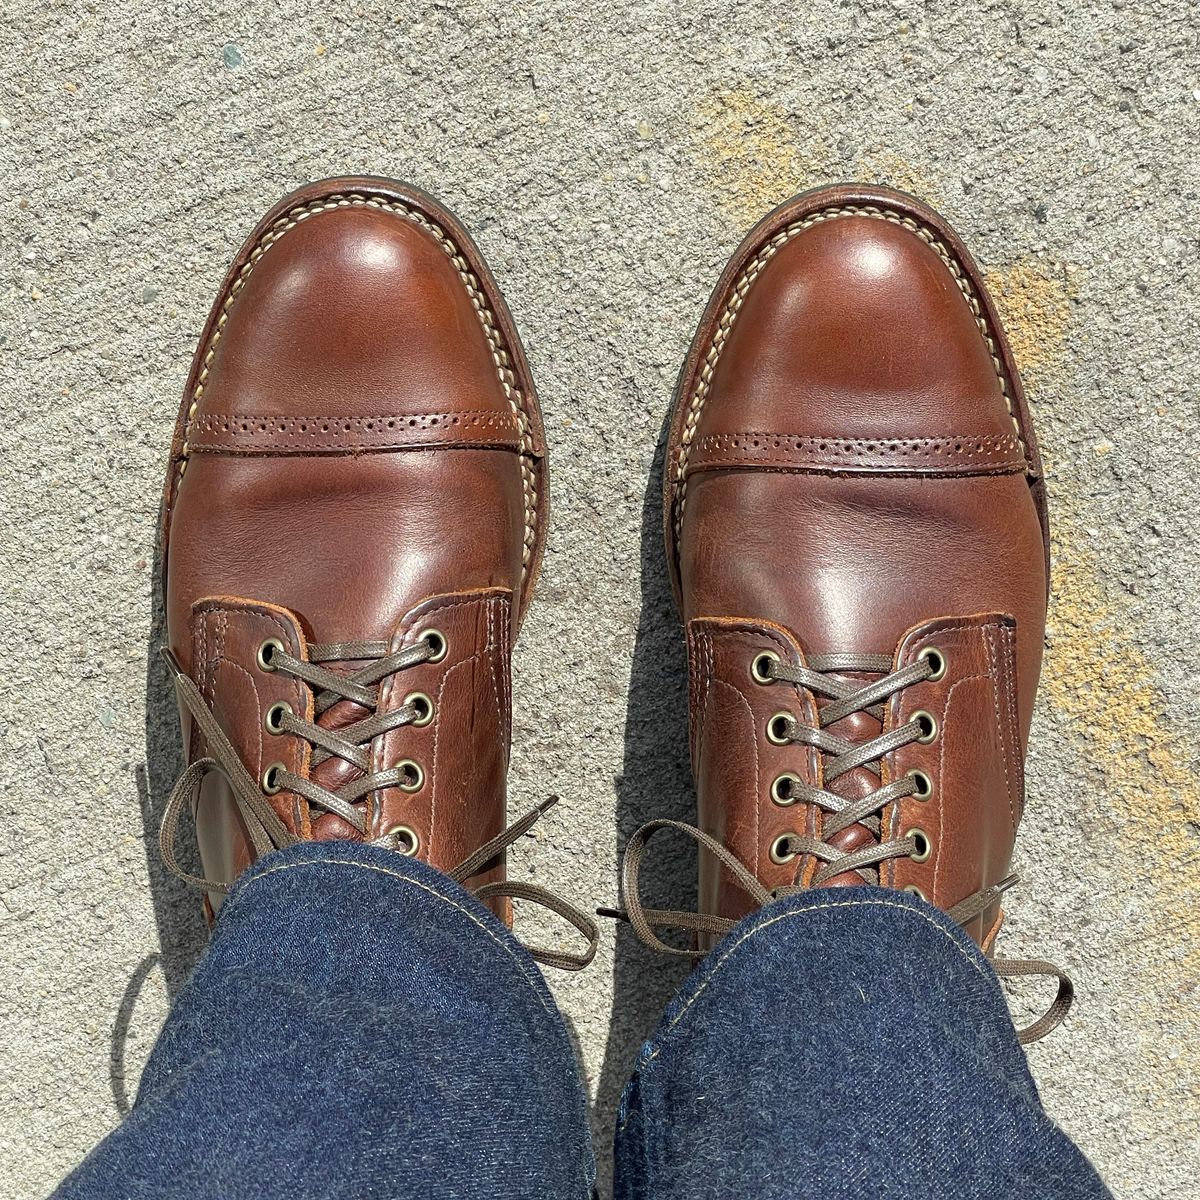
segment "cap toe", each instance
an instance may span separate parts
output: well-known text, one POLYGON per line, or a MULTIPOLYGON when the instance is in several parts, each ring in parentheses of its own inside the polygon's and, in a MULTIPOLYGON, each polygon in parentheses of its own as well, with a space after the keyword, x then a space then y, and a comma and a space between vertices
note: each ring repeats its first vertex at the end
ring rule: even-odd
POLYGON ((453 410, 509 412, 492 357, 492 350, 461 271, 429 224, 412 219, 401 206, 381 200, 368 205, 309 205, 302 215, 271 225, 231 285, 200 375, 193 415, 370 417, 387 414, 426 416, 453 410))
POLYGON ((764 259, 749 288, 735 290, 730 301, 736 312, 713 372, 709 398, 697 431, 701 436, 739 434, 749 430, 849 439, 914 439, 951 436, 1008 437, 1018 433, 1005 381, 972 285, 949 251, 929 230, 877 210, 825 218, 816 213, 784 231, 783 239, 771 240, 747 268, 764 259))

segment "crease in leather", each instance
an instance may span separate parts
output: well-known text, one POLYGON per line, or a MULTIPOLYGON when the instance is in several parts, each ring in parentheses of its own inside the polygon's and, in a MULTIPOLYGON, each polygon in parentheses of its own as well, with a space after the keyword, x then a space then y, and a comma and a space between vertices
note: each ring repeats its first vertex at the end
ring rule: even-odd
MULTIPOLYGON (((927 699, 901 694, 893 698, 885 713, 884 731, 905 723, 918 706, 931 707, 944 732, 937 738, 936 766, 920 761, 933 747, 905 746, 880 762, 885 783, 915 764, 927 769, 937 792, 932 802, 899 801, 887 806, 881 816, 881 828, 898 837, 904 823, 918 824, 935 811, 939 825, 933 854, 927 863, 917 864, 909 860, 890 860, 884 872, 885 883, 893 888, 917 883, 938 907, 949 908, 973 891, 1002 877, 1010 865, 1020 806, 1019 729, 1015 704, 1010 700, 1015 676, 1015 619, 1010 615, 993 611, 959 618, 940 618, 913 626, 899 642, 895 658, 897 666, 914 660, 920 649, 937 644, 954 660, 966 653, 975 659, 965 675, 953 665, 947 676, 949 686, 935 709, 927 699), (965 722, 992 734, 992 756, 981 752, 970 757, 978 778, 962 778, 963 752, 960 746, 954 767, 948 764, 944 731, 950 723, 949 709, 960 686, 978 682, 984 684, 987 697, 965 702, 985 706, 991 721, 965 722), (963 862, 942 847, 947 827, 948 779, 955 788, 967 787, 976 796, 975 823, 987 822, 980 850, 998 850, 978 878, 962 876, 963 862), (1000 835, 996 827, 998 814, 994 791, 1002 791, 1006 831, 1000 835), (1003 648, 999 654, 993 636, 999 636, 1003 648)), ((968 928, 979 941, 995 922, 999 903, 968 928)), ((960 816, 951 821, 955 828, 967 829, 960 816)), ((953 723, 962 727, 965 718, 960 714, 953 723)))
MULTIPOLYGON (((417 628, 440 626, 449 642, 447 661, 429 665, 430 678, 426 681, 417 667, 403 680, 392 676, 381 688, 378 712, 388 712, 403 704, 406 690, 423 687, 432 694, 438 718, 425 730, 404 730, 381 736, 372 748, 372 769, 377 770, 403 755, 402 746, 414 738, 428 738, 425 786, 415 794, 389 788, 373 794, 370 809, 370 836, 378 836, 390 825, 401 822, 412 827, 421 838, 427 860, 450 861, 473 849, 468 835, 484 825, 494 833, 503 828, 505 805, 505 771, 509 751, 511 720, 508 680, 511 645, 508 636, 513 593, 501 587, 431 596, 412 608, 398 624, 390 642, 393 650, 402 648, 417 628), (458 748, 463 738, 462 720, 480 721, 484 710, 495 713, 493 734, 475 754, 463 756, 458 748)), ((473 723, 467 740, 476 740, 473 723)))

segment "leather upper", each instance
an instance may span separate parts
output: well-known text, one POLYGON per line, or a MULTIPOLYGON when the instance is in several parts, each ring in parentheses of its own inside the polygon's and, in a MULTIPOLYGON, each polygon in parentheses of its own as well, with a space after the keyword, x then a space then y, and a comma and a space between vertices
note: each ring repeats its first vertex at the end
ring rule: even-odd
MULTIPOLYGON (((409 668, 381 682, 378 712, 402 705, 412 692, 434 700, 433 720, 380 735, 370 746, 374 769, 413 759, 424 775, 416 792, 385 788, 365 800, 370 837, 401 823, 419 833, 421 858, 447 869, 504 828, 511 643, 532 589, 544 536, 546 496, 541 420, 522 350, 497 288, 462 227, 428 196, 386 180, 346 179, 313 184, 289 197, 264 218, 234 261, 202 336, 180 414, 164 503, 165 585, 170 649, 201 689, 252 774, 277 760, 299 774, 309 770, 309 748, 298 738, 264 731, 265 708, 284 700, 312 719, 311 690, 298 680, 263 670, 256 657, 264 638, 276 637, 301 660, 309 643, 379 641, 399 650, 433 628, 445 638, 446 657, 409 668)), ((209 776, 197 815, 201 855, 210 878, 233 879, 252 855, 220 778, 209 776)), ((346 837, 353 829, 299 797, 281 792, 271 802, 293 832, 303 837, 346 837)), ((313 769, 313 779, 332 790, 359 772, 334 756, 313 769)), ((358 704, 342 699, 320 718, 329 729, 342 727, 367 715, 358 704)), ((184 728, 190 759, 205 753, 184 728)))
MULTIPOLYGON (((885 731, 923 709, 940 721, 935 741, 905 746, 882 761, 883 782, 917 768, 934 779, 930 799, 904 798, 883 813, 884 832, 918 827, 932 836, 929 860, 885 863, 881 883, 918 888, 944 908, 1005 877, 1023 797, 1021 770, 1043 652, 1048 559, 1040 462, 1017 372, 978 271, 946 223, 915 200, 883 189, 831 188, 800 196, 755 227, 725 271, 699 329, 681 380, 670 438, 666 503, 668 549, 689 641, 693 754, 703 828, 722 838, 770 887, 806 880, 818 865, 807 858, 774 865, 766 853, 774 837, 789 830, 820 836, 821 813, 812 805, 781 806, 770 799, 770 782, 784 769, 822 787, 820 752, 765 739, 765 724, 778 709, 813 718, 818 700, 798 686, 762 686, 749 670, 756 652, 770 648, 797 666, 813 655, 886 654, 901 668, 929 644, 945 653, 946 675, 908 688, 883 712, 885 731)), ((749 908, 703 859, 702 905, 728 916, 749 908)), ((880 732, 880 722, 857 712, 830 729, 856 742, 880 732)), ((862 796, 882 782, 858 767, 830 787, 845 796, 862 796)), ((854 824, 834 840, 847 851, 875 836, 854 824)), ((994 912, 971 928, 982 941, 996 921, 994 912)), ((862 882, 852 871, 833 882, 862 882)))

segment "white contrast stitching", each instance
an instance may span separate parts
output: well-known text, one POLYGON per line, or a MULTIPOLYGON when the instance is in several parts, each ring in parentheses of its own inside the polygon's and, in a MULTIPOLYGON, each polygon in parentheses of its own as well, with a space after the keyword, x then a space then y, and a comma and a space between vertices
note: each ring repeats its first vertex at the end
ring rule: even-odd
POLYGON ((328 865, 343 865, 362 870, 371 871, 392 877, 425 892, 457 910, 475 924, 511 958, 525 979, 537 994, 539 1001, 548 1012, 555 1013, 533 982, 526 966, 514 952, 512 947, 499 937, 475 914, 443 893, 409 876, 378 865, 343 859, 325 857, 294 863, 284 863, 262 869, 248 876, 242 890, 256 880, 271 874, 299 868, 328 865))
POLYGON ((529 460, 535 453, 530 421, 525 409, 526 399, 518 383, 512 357, 477 278, 455 242, 436 222, 409 205, 377 195, 347 193, 331 195, 285 212, 264 233, 229 286, 205 349, 185 421, 177 479, 184 475, 190 451, 187 439, 188 428, 195 416, 207 382, 213 358, 231 307, 263 254, 287 232, 314 214, 344 208, 365 207, 392 212, 430 233, 456 269, 490 345, 493 364, 516 423, 521 442, 520 464, 525 511, 521 580, 523 586, 531 565, 536 541, 538 496, 535 476, 529 460))
POLYGON ((672 485, 676 493, 675 536, 681 535, 687 491, 686 469, 690 449, 722 351, 751 287, 767 264, 781 248, 801 232, 827 220, 848 216, 860 216, 896 224, 914 233, 937 253, 951 273, 970 308, 990 353, 1008 413, 1024 456, 1028 455, 1008 380, 998 348, 975 290, 954 256, 927 226, 894 210, 872 205, 849 205, 821 209, 777 232, 743 270, 720 317, 693 392, 680 441, 680 453, 672 485))
MULTIPOLYGON (((828 909, 876 906, 896 909, 918 917, 936 929, 982 978, 988 978, 986 973, 949 932, 923 911, 905 904, 882 899, 827 902, 790 910, 755 925, 740 936, 721 956, 706 973, 705 978, 664 1031, 660 1038, 665 1039, 682 1019, 728 960, 745 942, 763 930, 775 924, 809 912, 828 909)), ((661 1044, 644 1060, 647 1064, 658 1056, 662 1048, 661 1044)))

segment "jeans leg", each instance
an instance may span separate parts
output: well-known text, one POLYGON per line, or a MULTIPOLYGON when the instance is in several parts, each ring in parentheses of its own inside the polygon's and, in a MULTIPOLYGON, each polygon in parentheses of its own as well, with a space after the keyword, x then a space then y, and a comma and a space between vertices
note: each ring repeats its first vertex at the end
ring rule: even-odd
POLYGON ((775 902, 740 923, 699 965, 643 1050, 621 1103, 616 1148, 617 1200, 701 1200, 708 1197, 795 1200, 1100 1200, 1110 1195, 1086 1159, 1043 1112, 997 979, 975 944, 945 916, 914 896, 872 888, 814 891, 775 902))
POLYGON ((212 944, 180 995, 151 1054, 131 1115, 64 1183, 58 1200, 276 1200, 358 1200, 433 1196, 588 1200, 595 1181, 585 1095, 565 1025, 534 962, 496 918, 459 886, 422 863, 374 848, 344 843, 300 845, 262 859, 244 875, 223 906, 212 944))

